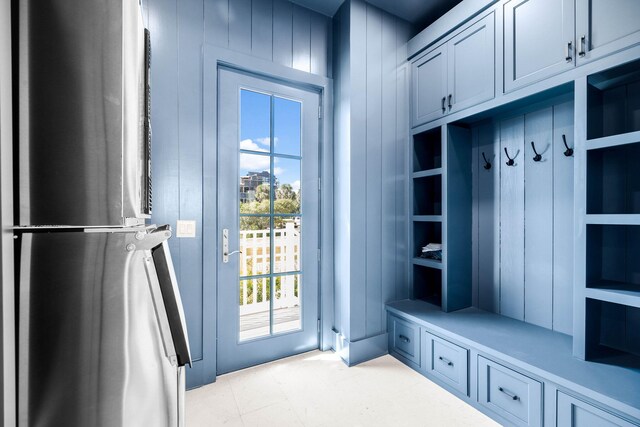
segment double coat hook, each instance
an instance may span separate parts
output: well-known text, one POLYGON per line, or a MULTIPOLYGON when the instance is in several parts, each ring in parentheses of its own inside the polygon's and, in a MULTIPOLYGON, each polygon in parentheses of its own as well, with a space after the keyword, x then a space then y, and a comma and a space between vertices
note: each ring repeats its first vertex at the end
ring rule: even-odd
POLYGON ((564 144, 566 148, 565 152, 564 150, 564 155, 567 157, 569 157, 573 155, 574 151, 573 149, 569 147, 567 143, 565 134, 562 135, 562 136, 564 144))
POLYGON ((487 161, 487 159, 484 152, 482 152, 482 156, 485 162, 485 165, 483 166, 485 170, 490 170, 492 166, 492 165, 488 159, 487 161))
POLYGON ((534 141, 531 141, 531 145, 533 150, 535 154, 535 155, 533 158, 534 161, 537 162, 541 161, 542 159, 542 158, 541 154, 538 153, 535 147, 534 141))
POLYGON ((507 166, 514 166, 515 164, 514 159, 509 156, 508 152, 506 147, 504 147, 504 150, 506 155, 508 159, 508 161, 506 163, 507 166))

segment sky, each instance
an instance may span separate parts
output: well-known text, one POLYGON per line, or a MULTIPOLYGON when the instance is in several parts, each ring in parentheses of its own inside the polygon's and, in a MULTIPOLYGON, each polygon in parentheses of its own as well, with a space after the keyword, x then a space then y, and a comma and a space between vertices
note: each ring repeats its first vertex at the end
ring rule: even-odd
MULTIPOLYGON (((240 149, 267 153, 271 150, 270 130, 271 112, 271 95, 245 90, 241 90, 240 149)), ((274 139, 274 153, 300 156, 301 106, 299 102, 277 97, 274 97, 273 103, 274 139)), ((289 183, 297 191, 300 187, 300 160, 277 157, 274 160, 274 174, 280 184, 289 183)), ((260 172, 269 170, 269 157, 264 155, 240 154, 240 174, 245 175, 250 171, 260 172)))

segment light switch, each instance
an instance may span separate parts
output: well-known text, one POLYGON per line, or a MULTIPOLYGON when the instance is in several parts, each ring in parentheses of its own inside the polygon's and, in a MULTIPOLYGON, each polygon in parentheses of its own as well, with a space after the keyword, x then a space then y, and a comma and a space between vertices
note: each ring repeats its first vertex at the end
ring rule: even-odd
POLYGON ((178 220, 176 230, 176 238, 196 238, 196 220, 178 220))

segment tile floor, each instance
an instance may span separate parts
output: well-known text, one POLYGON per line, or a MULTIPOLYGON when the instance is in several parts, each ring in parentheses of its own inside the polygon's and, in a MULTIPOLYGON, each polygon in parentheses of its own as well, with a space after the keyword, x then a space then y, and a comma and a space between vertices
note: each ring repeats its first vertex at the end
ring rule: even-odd
POLYGON ((217 426, 262 426, 273 427, 300 426, 395 426, 498 426, 494 421, 388 355, 353 367, 349 368, 332 352, 314 351, 218 377, 217 382, 188 392, 186 396, 186 427, 217 426))

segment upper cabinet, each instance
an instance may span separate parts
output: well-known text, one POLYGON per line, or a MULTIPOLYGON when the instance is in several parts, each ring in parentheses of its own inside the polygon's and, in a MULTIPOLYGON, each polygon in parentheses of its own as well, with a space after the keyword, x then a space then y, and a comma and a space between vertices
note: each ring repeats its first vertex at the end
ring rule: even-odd
POLYGON ((495 29, 494 14, 491 13, 453 37, 443 44, 412 62, 413 90, 413 100, 412 123, 414 127, 495 97, 495 29))
MULTIPOLYGON (((543 79, 574 67, 575 62, 574 47, 574 0, 511 0, 504 3, 504 52, 505 92, 543 79)), ((638 0, 627 0, 633 2, 638 0)))
POLYGON ((577 57, 578 65, 607 55, 626 48, 632 45, 640 43, 640 1, 636 0, 576 0, 576 25, 577 57))

